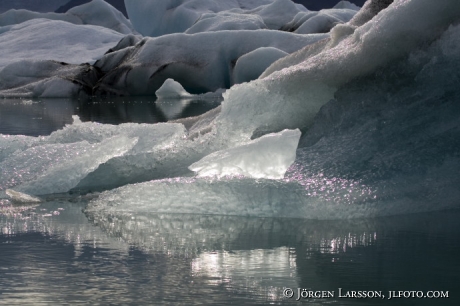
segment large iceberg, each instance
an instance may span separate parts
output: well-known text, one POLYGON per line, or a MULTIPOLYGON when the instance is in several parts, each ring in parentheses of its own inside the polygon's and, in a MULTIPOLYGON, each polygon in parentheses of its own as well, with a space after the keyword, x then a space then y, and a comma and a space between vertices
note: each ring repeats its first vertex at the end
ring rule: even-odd
POLYGON ((198 20, 204 13, 216 13, 237 8, 244 9, 253 9, 261 5, 273 3, 274 0, 202 0, 157 0, 149 1, 125 0, 125 3, 128 15, 136 30, 143 35, 148 36, 160 36, 166 34, 184 32, 198 20))
POLYGON ((328 37, 327 34, 300 35, 281 31, 261 30, 255 31, 243 30, 241 31, 227 31, 205 32, 191 35, 181 33, 166 35, 154 38, 144 38, 138 42, 133 38, 129 40, 133 45, 121 49, 117 48, 100 59, 94 64, 105 74, 94 89, 94 93, 101 94, 106 93, 128 95, 153 95, 160 87, 166 79, 171 78, 180 83, 190 93, 202 93, 214 91, 220 88, 228 88, 233 85, 232 72, 238 58, 261 47, 273 47, 288 53, 291 53, 317 41, 328 37))
POLYGON ((55 12, 41 13, 24 9, 16 10, 10 10, 0 15, 0 26, 12 25, 21 23, 29 20, 43 18, 41 19, 59 20, 77 24, 97 25, 111 29, 123 34, 133 34, 137 33, 132 26, 130 21, 124 17, 124 15, 109 4, 102 0, 93 0, 91 2, 72 8, 65 13, 53 13, 55 12))
POLYGON ((147 127, 124 125, 117 127, 76 123, 39 140, 19 137, 16 142, 9 138, 0 140, 17 148, 10 157, 8 149, 2 154, 0 187, 33 194, 107 189, 88 204, 87 212, 92 215, 104 216, 121 213, 189 213, 334 219, 399 214, 457 208, 460 195, 459 157, 460 147, 459 109, 457 104, 460 57, 460 3, 456 0, 437 2, 429 0, 371 0, 349 22, 337 25, 326 35, 302 35, 269 30, 204 32, 191 35, 180 33, 154 38, 127 36, 95 65, 104 75, 98 85, 101 90, 123 93, 154 93, 171 74, 186 89, 208 91, 231 85, 231 63, 265 44, 291 54, 274 62, 257 80, 233 86, 223 94, 224 99, 220 107, 200 116, 147 127), (56 166, 50 162, 61 156, 76 159, 75 168, 70 161, 56 166), (303 131, 297 148, 298 131, 284 144, 286 129, 303 131), (262 147, 282 156, 279 163, 262 151, 262 147), (282 165, 274 176, 269 168, 274 164, 282 165), (275 135, 280 138, 265 146, 264 142, 275 135), (227 38, 216 44, 211 41, 222 37, 227 38), (76 158, 74 152, 89 154, 76 158), (14 172, 19 163, 22 171, 14 172), (149 135, 161 135, 153 140, 149 135), (189 168, 201 174, 197 177, 189 168))
POLYGON ((27 0, 2 0, 0 3, 0 13, 13 9, 22 9, 27 8, 27 9, 39 12, 53 12, 62 5, 66 4, 70 0, 49 0, 45 1, 27 0))
POLYGON ((40 18, 26 21, 18 24, 0 27, 0 47, 2 50, 2 55, 0 59, 0 69, 12 63, 22 60, 51 60, 64 62, 73 64, 92 63, 98 59, 110 48, 117 44, 119 40, 123 37, 123 34, 117 32, 103 27, 90 25, 76 25, 68 22, 57 20, 53 20, 40 18))

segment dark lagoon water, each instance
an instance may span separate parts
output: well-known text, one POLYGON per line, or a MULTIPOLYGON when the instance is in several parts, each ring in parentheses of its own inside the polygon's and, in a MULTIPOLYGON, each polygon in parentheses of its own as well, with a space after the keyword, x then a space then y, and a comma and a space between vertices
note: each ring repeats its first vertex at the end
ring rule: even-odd
MULTIPOLYGON (((311 305, 459 305, 460 299, 460 210, 379 218, 338 221, 323 221, 299 219, 167 214, 117 214, 104 219, 93 219, 84 213, 88 198, 64 195, 54 197, 37 206, 14 206, 6 200, 0 200, 0 305, 63 305, 67 304, 116 305, 258 305, 307 303, 311 305), (365 293, 375 298, 357 298, 365 293), (293 297, 287 297, 291 289, 293 297)), ((145 98, 108 100, 81 101, 64 99, 42 100, 1 100, 0 105, 0 134, 46 135, 72 121, 72 115, 78 115, 81 120, 116 124, 124 122, 161 122, 202 113, 218 105, 218 101, 183 101, 179 103, 159 103, 145 98)))
POLYGON ((250 305, 310 303, 316 305, 458 305, 459 295, 460 211, 453 211, 370 219, 339 221, 317 221, 313 220, 194 215, 134 215, 117 216, 107 220, 89 220, 82 211, 86 201, 61 199, 47 202, 35 207, 13 207, 2 205, 0 215, 0 305, 61 305, 69 303, 142 305, 147 304, 200 305, 250 305), (441 295, 447 294, 448 298, 389 298, 391 291, 407 291, 399 294, 441 295), (383 297, 361 299, 344 296, 351 291, 377 291, 383 297), (335 296, 298 298, 299 287, 313 292, 326 290, 335 296), (287 287, 295 291, 291 299, 282 296, 287 287))
POLYGON ((111 97, 109 98, 96 98, 84 100, 69 99, 65 98, 59 99, 0 99, 0 133, 14 135, 25 135, 32 136, 47 135, 65 125, 73 122, 72 115, 78 115, 83 122, 90 121, 111 124, 118 124, 127 122, 142 123, 151 123, 164 122, 175 119, 199 115, 221 104, 218 99, 198 100, 189 99, 156 101, 155 97, 111 97))

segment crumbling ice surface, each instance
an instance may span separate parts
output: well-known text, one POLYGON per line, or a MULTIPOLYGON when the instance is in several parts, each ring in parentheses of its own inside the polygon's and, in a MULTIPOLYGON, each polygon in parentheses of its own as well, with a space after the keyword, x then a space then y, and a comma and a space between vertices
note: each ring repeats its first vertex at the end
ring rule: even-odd
POLYGON ((68 125, 62 130, 57 131, 48 136, 38 138, 32 137, 14 136, 2 137, 2 142, 8 144, 15 149, 5 152, 0 163, 0 191, 9 188, 22 192, 35 195, 67 192, 79 184, 79 182, 101 165, 116 157, 133 155, 151 152, 168 148, 184 136, 185 129, 179 124, 159 124, 155 125, 139 124, 104 125, 95 123, 81 123, 76 117, 74 124, 68 125))

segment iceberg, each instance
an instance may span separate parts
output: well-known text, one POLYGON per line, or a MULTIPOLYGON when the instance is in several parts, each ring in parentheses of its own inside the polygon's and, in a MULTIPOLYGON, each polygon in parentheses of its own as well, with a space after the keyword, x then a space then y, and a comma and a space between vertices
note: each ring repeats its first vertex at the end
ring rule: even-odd
POLYGON ((47 60, 35 60, 23 59, 8 65, 0 71, 0 97, 45 97, 49 98, 64 97, 78 97, 91 95, 93 87, 100 77, 100 72, 88 64, 73 65, 62 62, 47 60))
MULTIPOLYGON (((282 59, 285 66, 258 80, 234 86, 224 94, 222 106, 212 124, 212 132, 203 136, 209 145, 213 143, 230 148, 236 148, 253 138, 285 129, 301 128, 304 132, 295 162, 287 171, 284 178, 278 180, 231 178, 170 178, 126 186, 103 193, 89 204, 88 210, 104 214, 119 212, 189 213, 341 219, 432 211, 458 207, 459 162, 456 156, 460 147, 456 141, 458 132, 457 108, 452 98, 458 91, 454 72, 458 67, 458 26, 452 26, 458 19, 459 4, 455 0, 441 4, 428 1, 395 1, 361 26, 339 25, 331 32, 331 39, 282 59), (444 106, 438 110, 434 105, 441 101, 444 106), (411 140, 418 145, 415 151, 411 149, 411 140), (199 197, 189 198, 196 193, 199 197)), ((219 165, 218 154, 214 154, 215 164, 219 165)), ((212 151, 220 151, 216 145, 212 151)))
POLYGON ((93 63, 98 59, 111 47, 115 46, 124 35, 109 29, 98 26, 88 25, 75 25, 68 22, 57 20, 52 20, 40 18, 30 20, 14 25, 4 26, 0 28, 0 47, 3 51, 0 61, 0 69, 12 63, 22 60, 50 60, 69 63, 72 64, 93 63))
POLYGON ((67 0, 48 0, 44 2, 40 2, 33 0, 2 0, 0 3, 0 14, 6 11, 13 9, 22 9, 26 7, 31 10, 39 12, 53 12, 62 5, 69 1, 67 0))
POLYGON ((1 172, 0 181, 0 191, 12 187, 16 191, 37 195, 67 192, 79 184, 89 173, 93 172, 101 165, 116 157, 128 155, 144 154, 173 146, 175 142, 182 138, 185 132, 183 126, 179 124, 159 124, 155 125, 139 124, 103 125, 95 123, 83 123, 75 116, 73 125, 68 125, 63 129, 38 139, 34 137, 10 136, 3 141, 10 145, 11 150, 4 152, 11 154, 0 155, 0 168, 1 172))
POLYGON ((187 34, 193 34, 203 32, 233 30, 251 30, 268 29, 261 17, 257 15, 247 14, 232 12, 225 11, 217 14, 213 13, 208 13, 201 15, 199 19, 191 26, 184 32, 187 34))
POLYGON ((155 95, 160 99, 169 99, 186 98, 190 98, 192 95, 185 90, 180 83, 177 82, 172 79, 166 79, 162 86, 155 92, 155 95))
POLYGON ((42 202, 42 200, 36 197, 30 196, 30 195, 19 192, 13 190, 7 189, 5 192, 10 198, 13 203, 18 204, 29 204, 38 203, 42 202))
POLYGON ((124 15, 109 4, 102 0, 93 0, 91 2, 78 6, 72 8, 65 13, 53 13, 55 12, 41 13, 24 9, 16 10, 10 10, 0 15, 0 26, 4 26, 18 24, 33 19, 39 19, 60 20, 75 24, 96 25, 111 29, 122 34, 135 34, 137 33, 132 26, 130 21, 124 17, 124 15))
POLYGON ((128 15, 135 29, 144 36, 150 36, 154 37, 174 33, 180 33, 185 31, 195 23, 204 13, 213 13, 235 9, 251 9, 274 2, 274 0, 202 0, 157 0, 151 1, 125 0, 125 3, 128 15))
POLYGON ((238 58, 261 47, 273 47, 287 53, 291 53, 317 41, 328 37, 328 34, 300 35, 281 31, 261 30, 253 31, 244 30, 240 31, 227 31, 205 32, 191 35, 181 33, 166 35, 154 38, 144 38, 136 43, 136 39, 132 37, 122 45, 135 44, 121 49, 117 48, 100 59, 95 64, 104 74, 94 89, 94 94, 145 95, 153 95, 163 84, 166 79, 171 78, 178 82, 189 92, 194 94, 212 92, 222 88, 229 88, 232 84, 232 71, 238 58))
POLYGON ((39 140, 18 137, 0 140, 16 148, 2 152, 0 184, 2 190, 11 189, 36 195, 42 192, 104 191, 88 204, 87 214, 105 216, 122 213, 151 213, 198 214, 339 219, 381 216, 458 208, 460 176, 459 109, 457 104, 460 34, 459 17, 460 3, 455 0, 436 2, 429 0, 398 0, 392 1, 370 1, 348 22, 335 25, 329 34, 302 35, 269 30, 245 31, 219 31, 191 34, 177 33, 154 38, 142 38, 132 35, 127 36, 95 65, 104 76, 97 82, 101 91, 134 94, 156 92, 168 77, 179 83, 168 82, 172 93, 211 91, 231 85, 232 65, 246 54, 267 45, 289 54, 276 61, 256 80, 231 86, 224 94, 221 106, 203 115, 151 126, 123 125, 116 127, 78 122, 39 140), (62 165, 53 162, 64 158, 62 165))

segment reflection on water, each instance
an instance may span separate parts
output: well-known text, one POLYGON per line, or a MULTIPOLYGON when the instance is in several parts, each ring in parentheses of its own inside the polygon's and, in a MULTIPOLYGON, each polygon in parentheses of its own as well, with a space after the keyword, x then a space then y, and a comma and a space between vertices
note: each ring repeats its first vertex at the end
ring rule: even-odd
MULTIPOLYGON (((283 287, 334 291, 338 294, 338 287, 347 290, 380 290, 385 293, 390 290, 437 290, 450 291, 450 299, 436 300, 436 305, 457 305, 459 301, 458 290, 460 267, 458 260, 460 226, 457 220, 460 216, 458 211, 402 216, 378 219, 335 221, 196 215, 144 215, 128 214, 112 215, 108 218, 82 214, 85 200, 77 198, 71 201, 64 199, 47 202, 35 207, 14 207, 5 199, 0 205, 0 304, 62 304, 68 302, 77 302, 109 304, 240 304, 295 303, 295 299, 288 300, 282 296, 283 287)), ((433 305, 433 299, 365 300, 336 298, 304 300, 319 305, 333 303, 337 305, 433 305)))
POLYGON ((220 105, 220 99, 204 100, 177 99, 158 101, 153 97, 96 97, 86 100, 66 99, 0 99, 0 134, 37 136, 42 135, 48 135, 52 132, 61 128, 66 124, 72 123, 72 115, 78 115, 83 122, 90 121, 111 124, 119 124, 127 122, 140 123, 155 123, 187 117, 200 115, 220 105))

